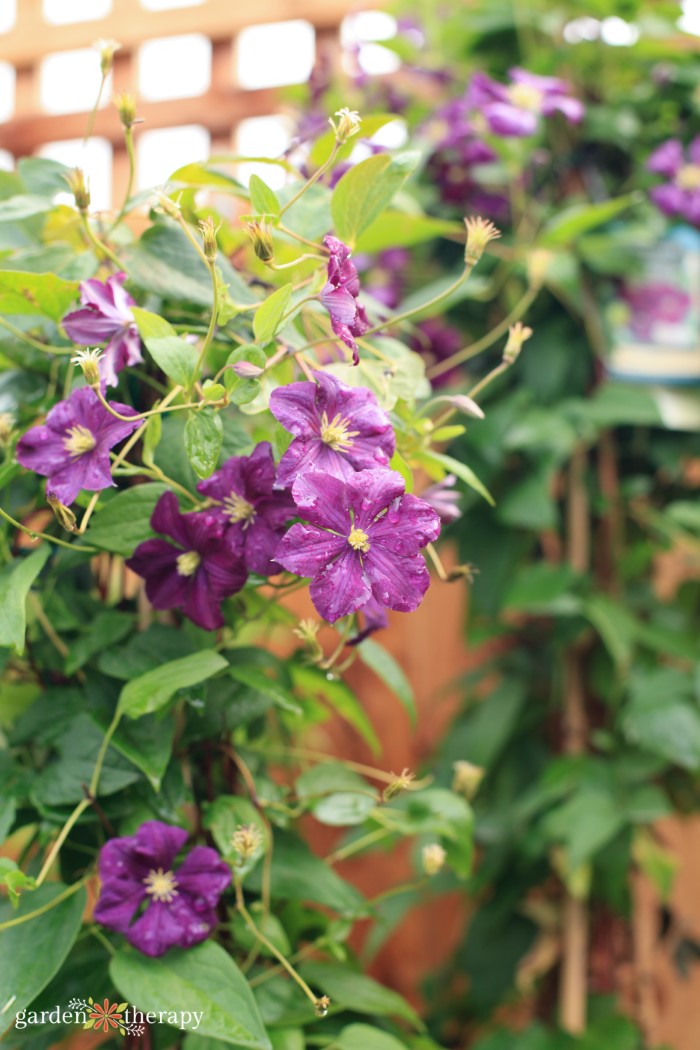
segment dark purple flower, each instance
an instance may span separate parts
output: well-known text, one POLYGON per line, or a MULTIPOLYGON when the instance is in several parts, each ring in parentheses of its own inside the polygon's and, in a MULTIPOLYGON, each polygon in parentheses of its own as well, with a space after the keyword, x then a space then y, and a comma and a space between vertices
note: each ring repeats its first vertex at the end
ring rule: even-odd
POLYGON ((315 372, 316 382, 306 381, 293 383, 273 391, 270 401, 270 410, 283 427, 295 436, 280 462, 277 477, 281 484, 288 485, 309 470, 323 471, 337 478, 349 478, 357 471, 370 467, 387 466, 395 450, 395 438, 390 419, 377 403, 373 393, 365 387, 348 387, 329 372, 315 372))
POLYGON ((197 484, 198 491, 217 502, 210 512, 218 517, 226 529, 226 541, 240 554, 248 571, 267 576, 280 572, 280 567, 274 560, 274 554, 287 522, 295 515, 295 506, 289 494, 275 489, 276 475, 270 442, 259 443, 249 457, 231 457, 209 478, 197 484))
POLYGON ((341 617, 365 608, 370 600, 374 600, 373 615, 380 607, 410 612, 419 605, 431 581, 420 550, 440 534, 440 518, 426 502, 412 495, 405 495, 403 478, 396 472, 384 469, 362 470, 345 481, 317 472, 310 472, 297 479, 292 490, 299 512, 310 524, 295 523, 282 540, 277 551, 277 559, 287 570, 311 579, 310 596, 319 614, 332 623, 341 617))
MULTIPOLYGON (((427 319, 419 323, 416 327, 416 334, 410 339, 410 346, 424 357, 428 365, 438 364, 449 358, 460 350, 464 344, 464 337, 460 331, 437 317, 427 319)), ((439 375, 432 380, 432 385, 437 388, 449 384, 457 379, 459 375, 459 365, 439 375)))
POLYGON ((100 896, 94 911, 95 920, 110 929, 123 934, 131 945, 148 956, 157 957, 174 947, 189 948, 206 939, 217 923, 216 907, 221 896, 231 881, 231 870, 214 849, 195 845, 178 868, 174 868, 175 858, 189 836, 184 829, 153 820, 142 824, 133 836, 110 839, 102 848, 99 856, 100 896), (145 903, 145 910, 136 915, 145 903))
POLYGON ((175 493, 167 492, 160 497, 151 517, 151 525, 154 531, 170 538, 174 543, 158 537, 140 543, 126 565, 146 580, 146 594, 153 607, 160 610, 180 608, 187 617, 204 629, 212 630, 225 625, 220 606, 223 599, 239 591, 245 583, 247 574, 240 556, 224 539, 225 525, 218 514, 205 511, 181 513, 175 493))
POLYGON ((466 97, 471 109, 482 114, 492 133, 506 137, 519 137, 533 135, 537 129, 540 116, 549 117, 559 112, 571 123, 580 123, 585 113, 584 105, 570 94, 570 84, 558 78, 539 76, 521 68, 513 68, 509 73, 511 82, 508 86, 495 81, 480 71, 473 76, 466 97))
MULTIPOLYGON (((73 503, 81 489, 96 492, 114 485, 110 469, 109 450, 139 427, 139 421, 128 422, 117 419, 104 408, 94 391, 87 386, 73 391, 67 400, 61 401, 48 412, 45 424, 33 428, 23 435, 16 448, 17 460, 22 466, 48 478, 47 488, 65 505, 73 503)), ((134 408, 115 402, 108 402, 121 415, 136 415, 134 408)))
POLYGON ((126 276, 123 272, 107 277, 106 283, 93 278, 80 283, 82 308, 66 315, 63 319, 62 324, 69 338, 78 344, 90 346, 107 343, 104 354, 100 360, 100 376, 109 387, 118 383, 117 373, 126 367, 143 361, 139 335, 131 308, 136 303, 123 287, 126 276))
POLYGON ((321 291, 319 298, 329 312, 333 331, 353 353, 353 364, 359 363, 359 354, 355 339, 363 334, 370 327, 364 308, 357 301, 360 289, 360 284, 356 268, 350 257, 351 253, 349 247, 333 236, 325 235, 323 243, 330 253, 327 272, 327 282, 321 291))
POLYGON ((671 216, 681 216, 694 225, 700 226, 700 135, 689 144, 687 154, 679 140, 671 139, 661 145, 650 157, 647 162, 647 168, 652 172, 666 177, 669 181, 665 184, 654 187, 650 192, 651 199, 664 214, 671 216))

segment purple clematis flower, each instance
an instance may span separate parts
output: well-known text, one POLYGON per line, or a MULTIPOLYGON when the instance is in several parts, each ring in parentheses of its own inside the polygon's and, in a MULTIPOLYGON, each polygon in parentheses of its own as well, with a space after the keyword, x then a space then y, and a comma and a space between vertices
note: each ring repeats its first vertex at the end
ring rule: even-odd
POLYGON ((273 390, 270 401, 270 410, 283 427, 295 436, 279 464, 278 477, 280 484, 289 485, 299 476, 310 470, 323 471, 337 478, 349 478, 357 471, 366 468, 387 466, 395 450, 395 438, 390 419, 377 403, 372 391, 362 387, 348 387, 329 372, 315 372, 317 382, 301 381, 273 390))
POLYGON ((160 497, 151 517, 151 527, 174 542, 156 537, 140 543, 126 565, 146 580, 146 594, 153 607, 160 610, 178 608, 192 621, 206 630, 212 630, 225 625, 220 606, 223 599, 239 591, 246 582, 247 574, 239 553, 229 546, 224 537, 225 528, 220 516, 206 511, 181 514, 175 494, 169 491, 160 497))
POLYGON ((231 457, 209 478, 200 482, 197 490, 217 502, 210 512, 218 517, 226 529, 226 541, 240 554, 248 571, 267 576, 277 574, 281 569, 274 559, 276 548, 284 532, 284 526, 295 514, 295 507, 290 495, 286 492, 275 490, 276 474, 270 442, 259 443, 249 457, 231 457))
POLYGON ((460 492, 456 489, 457 479, 455 475, 449 474, 442 480, 426 488, 422 493, 421 498, 431 506, 438 514, 443 522, 447 524, 459 520, 462 516, 460 505, 460 492))
POLYGON ((174 947, 189 948, 206 939, 217 923, 216 907, 222 894, 231 882, 231 870, 214 849, 202 846, 194 847, 175 871, 174 860, 189 836, 184 829, 153 820, 142 824, 133 836, 110 839, 101 849, 99 860, 101 891, 94 913, 95 920, 108 928, 125 935, 129 943, 148 956, 157 957, 174 947), (137 918, 137 913, 145 902, 146 908, 137 918))
MULTIPOLYGON (((139 427, 139 421, 122 421, 111 415, 101 403, 93 390, 87 386, 73 391, 67 400, 61 401, 48 412, 45 424, 30 429, 19 441, 16 451, 17 460, 22 466, 48 478, 47 488, 65 505, 73 503, 81 489, 96 492, 114 485, 110 469, 109 450, 139 427)), ((136 415, 134 408, 115 402, 109 404, 122 415, 136 415)))
POLYGON ((80 345, 91 346, 108 342, 104 354, 100 360, 100 376, 108 386, 118 385, 117 373, 127 366, 142 362, 140 339, 131 307, 136 303, 123 287, 126 276, 123 272, 108 277, 106 283, 93 278, 80 283, 82 309, 67 314, 63 319, 62 324, 69 338, 80 345))
POLYGON ((674 139, 669 140, 661 145, 650 157, 646 163, 649 171, 666 177, 669 181, 650 190, 651 199, 663 213, 669 216, 680 216, 696 226, 700 226, 700 135, 689 144, 686 154, 681 141, 674 139))
POLYGON ((364 308, 357 302, 360 286, 357 270, 350 257, 350 249, 341 241, 330 235, 326 235, 323 242, 330 254, 327 271, 327 282, 321 291, 319 298, 329 312, 333 331, 353 353, 353 364, 359 363, 359 355, 355 337, 361 336, 370 327, 364 308))
POLYGON ((540 117, 549 117, 559 112, 571 123, 578 123, 583 119, 585 108, 582 102, 570 94, 570 85, 560 78, 539 76, 521 68, 513 68, 509 73, 511 82, 508 86, 495 81, 481 71, 474 75, 467 93, 467 100, 470 107, 483 115, 491 132, 504 137, 521 137, 536 133, 540 117))
POLYGON ((376 616, 378 607, 410 612, 419 605, 430 583, 430 577, 420 550, 440 534, 440 518, 424 500, 404 494, 404 481, 397 472, 381 469, 360 471, 345 482, 314 470, 297 479, 292 490, 299 512, 310 524, 295 523, 286 534, 277 550, 277 560, 288 570, 311 579, 310 596, 319 614, 332 624, 341 617, 363 609, 373 599, 372 615, 376 616))

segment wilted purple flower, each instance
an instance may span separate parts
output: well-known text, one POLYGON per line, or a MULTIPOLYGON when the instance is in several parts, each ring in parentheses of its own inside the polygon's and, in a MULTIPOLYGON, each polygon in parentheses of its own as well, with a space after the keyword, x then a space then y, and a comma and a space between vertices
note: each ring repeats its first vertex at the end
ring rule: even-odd
POLYGON ((131 945, 148 956, 157 957, 174 947, 189 948, 206 939, 217 923, 216 907, 221 896, 231 881, 231 870, 214 849, 195 845, 178 868, 174 868, 175 858, 189 836, 184 829, 153 820, 142 824, 133 836, 110 839, 100 850, 99 865, 101 891, 94 913, 95 920, 110 929, 123 934, 131 945), (145 903, 145 910, 136 915, 145 903))
MULTIPOLYGON (((22 466, 48 478, 47 487, 63 505, 73 503, 81 489, 96 492, 114 485, 111 474, 109 452, 112 447, 129 435, 138 427, 139 421, 124 421, 116 418, 102 405, 95 392, 87 386, 73 391, 67 400, 61 401, 50 410, 43 425, 36 426, 23 435, 16 448, 17 460, 22 466)), ((115 402, 109 402, 113 409, 123 415, 136 415, 134 408, 115 402)))
POLYGON ((108 344, 100 361, 100 376, 109 387, 118 384, 117 373, 125 367, 142 362, 140 339, 131 307, 136 303, 123 287, 126 276, 123 272, 107 277, 106 283, 93 278, 80 283, 82 309, 67 314, 63 319, 62 324, 69 338, 80 345, 108 344))
POLYGON ((457 480, 455 475, 449 474, 445 478, 424 490, 420 497, 431 506, 438 514, 443 522, 451 523, 460 519, 462 514, 459 504, 460 494, 455 488, 457 480))
MULTIPOLYGON (((437 317, 427 319, 419 323, 416 327, 416 334, 410 340, 410 346, 424 357, 428 365, 440 363, 459 351, 464 344, 464 338, 461 332, 437 317)), ((459 373, 460 368, 456 367, 447 371, 431 380, 433 386, 437 388, 446 385, 455 380, 459 373)))
POLYGON ((370 467, 387 466, 395 450, 395 438, 390 419, 377 403, 374 394, 365 387, 348 387, 329 372, 315 372, 316 382, 306 381, 293 383, 273 391, 270 401, 270 410, 283 427, 295 436, 280 462, 277 477, 281 484, 289 485, 299 476, 310 470, 324 471, 338 478, 349 478, 357 471, 370 467))
POLYGON ((570 94, 571 88, 567 82, 558 78, 540 76, 520 68, 513 68, 509 72, 511 82, 508 86, 493 80, 485 73, 477 72, 473 77, 468 90, 467 98, 470 108, 482 114, 492 133, 506 137, 520 137, 535 134, 540 116, 549 117, 559 112, 571 123, 580 123, 586 111, 581 101, 570 94))
POLYGON ((247 570, 262 575, 273 575, 281 570, 274 560, 275 551, 289 519, 295 515, 295 506, 289 494, 275 489, 276 475, 270 442, 259 443, 249 457, 231 457, 209 478, 198 483, 198 491, 217 502, 210 512, 218 517, 226 529, 226 541, 242 558, 247 570))
POLYGON ((330 253, 327 272, 327 282, 321 291, 319 298, 329 312, 333 331, 353 353, 353 364, 359 363, 359 354, 355 339, 363 334, 370 327, 364 308, 356 301, 361 287, 356 268, 350 257, 351 253, 349 247, 333 236, 325 235, 323 243, 330 253))
POLYGON ((358 645, 377 630, 385 629, 388 625, 389 621, 387 611, 373 596, 359 611, 363 618, 363 624, 356 634, 349 639, 347 645, 354 646, 358 645))
POLYGON ((651 155, 647 162, 647 169, 656 174, 663 175, 669 180, 666 184, 653 187, 650 191, 650 197, 663 213, 670 216, 679 216, 696 225, 700 225, 700 135, 689 144, 686 153, 681 142, 676 139, 667 140, 651 155))
POLYGON ((371 599, 380 607, 411 612, 419 605, 431 581, 420 550, 440 534, 440 518, 424 500, 404 494, 404 479, 396 472, 384 469, 362 470, 345 481, 314 471, 297 479, 292 490, 299 512, 310 524, 295 523, 282 540, 277 551, 277 560, 289 571, 311 578, 310 595, 319 614, 332 623, 341 617, 363 609, 371 599))
POLYGON ((220 606, 223 599, 239 591, 245 583, 247 574, 240 556, 224 539, 225 524, 217 514, 207 511, 180 513, 175 493, 167 492, 160 497, 151 517, 151 527, 174 542, 156 537, 140 543, 126 565, 146 580, 146 594, 152 606, 159 610, 181 608, 184 615, 206 630, 212 630, 225 625, 220 606))

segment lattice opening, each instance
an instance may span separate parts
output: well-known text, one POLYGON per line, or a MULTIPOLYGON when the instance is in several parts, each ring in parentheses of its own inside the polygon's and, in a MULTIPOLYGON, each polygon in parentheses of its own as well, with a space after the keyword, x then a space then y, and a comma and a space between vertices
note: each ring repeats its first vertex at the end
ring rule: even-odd
POLYGON ((12 30, 16 21, 16 0, 0 0, 0 33, 6 33, 12 30))
POLYGON ((211 67, 212 45, 208 38, 200 34, 187 34, 179 36, 149 40, 142 45, 139 52, 138 71, 139 94, 142 98, 153 101, 197 96, 206 93, 211 83, 211 67))
MULTIPOLYGON (((112 147, 108 140, 98 137, 92 137, 86 145, 82 139, 63 140, 48 143, 39 150, 39 155, 55 160, 69 167, 81 166, 89 181, 91 196, 91 210, 108 210, 112 203, 112 147)), ((73 204, 73 196, 67 193, 62 196, 66 203, 73 204)))
POLYGON ((236 48, 236 79, 241 86, 248 89, 259 89, 307 82, 315 61, 315 29, 308 21, 299 19, 293 21, 273 23, 268 25, 252 25, 242 30, 238 36, 236 48))
MULTIPOLYGON (((235 142, 235 152, 241 154, 277 158, 287 149, 290 143, 292 130, 290 121, 283 116, 270 116, 251 118, 241 121, 236 131, 235 142)), ((284 184, 285 174, 282 168, 273 165, 251 163, 239 165, 237 175, 246 185, 252 174, 258 174, 271 188, 276 189, 284 184)))
POLYGON ((0 122, 4 122, 10 119, 14 113, 15 105, 15 89, 16 75, 14 67, 8 63, 0 61, 0 122))
POLYGON ((43 15, 48 23, 58 25, 98 20, 110 14, 112 9, 112 0, 43 0, 43 15))
POLYGON ((137 152, 137 185, 140 190, 165 184, 174 171, 186 164, 205 160, 210 153, 211 139, 208 129, 199 125, 187 125, 143 132, 139 137, 137 152))
MULTIPOLYGON (((59 52, 48 56, 41 62, 39 95, 42 108, 48 113, 57 114, 86 111, 91 109, 97 96, 101 80, 99 58, 93 48, 59 52)), ((102 108, 108 104, 111 94, 111 78, 108 78, 100 103, 102 108)))

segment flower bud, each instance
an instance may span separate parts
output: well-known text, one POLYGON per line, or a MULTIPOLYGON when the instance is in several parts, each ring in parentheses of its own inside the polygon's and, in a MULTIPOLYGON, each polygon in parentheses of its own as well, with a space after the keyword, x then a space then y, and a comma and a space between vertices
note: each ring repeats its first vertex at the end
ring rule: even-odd
POLYGON ((489 242, 500 237, 501 233, 491 221, 478 217, 476 218, 464 218, 467 234, 465 253, 465 264, 471 268, 479 262, 489 242))
POLYGON ((77 525, 76 518, 72 511, 66 506, 62 504, 54 493, 47 490, 46 495, 47 500, 58 522, 66 531, 74 533, 77 532, 77 525))
POLYGON ((422 852, 422 865, 424 873, 431 877, 439 873, 445 864, 446 856, 446 852, 441 845, 434 843, 429 845, 424 846, 422 852))
POLYGON ((264 838, 262 833, 258 827, 252 823, 248 825, 239 825, 236 829, 231 840, 234 851, 238 854, 240 864, 255 857, 258 853, 262 851, 264 846, 264 838))
POLYGON ((509 337, 503 355, 503 362, 509 365, 513 364, 519 355, 522 348, 523 343, 532 336, 533 332, 531 328, 523 325, 522 322, 518 322, 509 329, 509 337))
POLYGON ((535 289, 539 289, 544 282, 551 261, 553 257, 553 253, 545 249, 536 249, 528 253, 526 262, 528 279, 531 288, 535 289))
POLYGON ((450 396, 446 398, 456 410, 464 414, 480 419, 485 419, 484 413, 480 406, 471 398, 466 395, 459 394, 450 396))
POLYGON ((99 53, 100 57, 100 65, 102 76, 106 77, 113 67, 114 54, 122 48, 120 43, 111 39, 103 39, 101 38, 94 41, 93 46, 99 53))
POLYGON ((92 387, 99 387, 100 383, 99 363, 102 352, 99 348, 94 349, 78 350, 75 357, 71 357, 71 363, 79 366, 81 369, 88 385, 92 387))
POLYGON ((158 190, 155 195, 156 198, 155 205, 158 208, 169 217, 177 221, 181 218, 181 209, 179 204, 161 190, 158 190))
POLYGON ((334 114, 338 119, 337 125, 332 118, 329 118, 329 122, 335 134, 337 145, 344 145, 350 138, 359 132, 361 124, 361 118, 358 112, 352 111, 347 107, 343 107, 334 114))
POLYGON ((216 238, 218 229, 215 225, 213 218, 210 216, 199 224, 199 228, 202 235, 204 253, 207 259, 211 262, 216 260, 218 249, 216 238))
POLYGON ((82 214, 88 211, 90 203, 90 199, 89 183, 85 178, 83 169, 76 167, 65 176, 70 190, 73 194, 76 206, 82 214))
POLYGON ((453 767, 454 773, 452 783, 452 789, 455 793, 460 794, 469 800, 474 797, 485 774, 485 769, 465 760, 459 760, 453 763, 453 767))
POLYGON ((129 129, 137 122, 136 113, 137 100, 135 96, 129 93, 124 92, 114 96, 113 100, 118 112, 122 125, 125 129, 129 129))
POLYGON ((410 787, 411 783, 415 780, 415 774, 407 769, 405 767, 399 775, 392 774, 394 779, 390 782, 384 790, 382 797, 384 802, 388 802, 410 787))
POLYGON ((246 379, 252 379, 257 378, 263 374, 264 370, 250 362, 246 361, 237 361, 231 366, 232 370, 238 377, 246 379))
POLYGON ((314 1009, 316 1016, 321 1018, 325 1017, 328 1013, 331 1002, 329 996, 323 995, 314 1002, 314 1009))
POLYGON ((267 263, 272 261, 274 257, 274 248, 271 233, 269 229, 264 222, 260 224, 257 220, 246 224, 246 229, 252 240, 255 253, 258 258, 263 262, 267 263))

